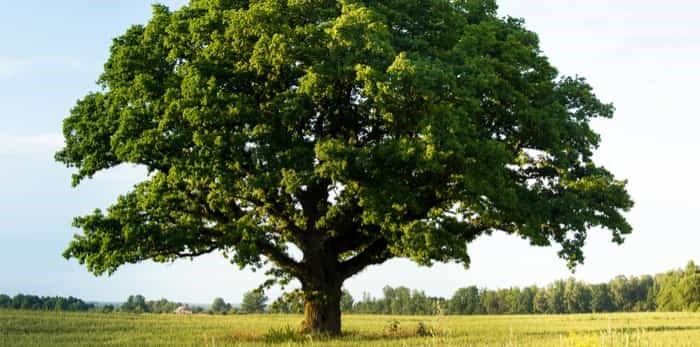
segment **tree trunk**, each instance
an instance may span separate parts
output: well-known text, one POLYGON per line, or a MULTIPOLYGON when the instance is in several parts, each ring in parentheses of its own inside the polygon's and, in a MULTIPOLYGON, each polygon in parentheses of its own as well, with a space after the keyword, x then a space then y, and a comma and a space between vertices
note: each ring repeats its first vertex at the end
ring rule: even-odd
POLYGON ((305 333, 338 336, 341 332, 341 314, 340 305, 342 281, 338 282, 326 283, 316 286, 303 286, 304 298, 304 320, 302 330, 305 333))

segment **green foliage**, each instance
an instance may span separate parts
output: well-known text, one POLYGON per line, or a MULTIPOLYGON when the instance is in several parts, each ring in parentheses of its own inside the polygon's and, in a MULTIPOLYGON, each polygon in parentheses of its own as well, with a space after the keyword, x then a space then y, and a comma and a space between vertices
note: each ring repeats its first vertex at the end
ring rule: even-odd
POLYGON ((533 285, 533 286, 523 288, 523 289, 520 293, 518 301, 519 305, 518 313, 534 313, 535 297, 540 289, 533 285))
POLYGON ((566 307, 564 301, 564 293, 565 283, 562 279, 549 285, 547 289, 547 297, 548 309, 547 313, 561 314, 566 312, 566 307))
POLYGON ((608 285, 603 283, 604 284, 599 284, 591 285, 591 308, 592 312, 596 313, 603 312, 613 312, 616 308, 613 302, 608 285))
POLYGON ((342 292, 340 302, 340 307, 342 312, 349 312, 353 310, 354 300, 351 294, 345 289, 343 289, 342 292))
POLYGON ((655 302, 659 311, 697 311, 700 307, 700 274, 694 262, 690 261, 684 270, 677 270, 658 275, 654 278, 658 289, 655 302))
POLYGON ((13 297, 11 297, 5 294, 0 294, 0 309, 40 310, 45 311, 86 311, 95 309, 95 305, 87 303, 80 299, 71 296, 69 297, 54 297, 18 294, 13 297))
POLYGON ((548 295, 546 290, 542 289, 543 290, 538 290, 533 299, 533 313, 542 314, 549 312, 548 300, 547 299, 548 295))
MULTIPOLYGON (((474 286, 457 289, 450 299, 426 296, 424 292, 403 287, 394 288, 387 286, 383 289, 384 297, 375 299, 366 293, 356 302, 347 290, 342 291, 341 307, 344 312, 371 314, 408 315, 442 315, 444 306, 450 315, 560 313, 597 313, 623 311, 697 311, 700 307, 700 282, 695 264, 691 262, 686 268, 650 276, 618 276, 607 283, 589 284, 570 279, 557 281, 545 287, 535 286, 495 290, 479 289, 474 286)), ((13 297, 0 293, 0 309, 44 310, 49 311, 84 311, 97 309, 94 304, 87 304, 78 298, 46 297, 19 294, 13 297)), ((266 312, 271 313, 299 314, 303 312, 303 292, 298 290, 283 294, 266 308, 267 298, 261 290, 254 290, 244 294, 242 311, 246 313, 266 312)), ((182 304, 162 299, 154 301, 147 300, 141 295, 131 295, 121 307, 121 312, 156 313, 171 313, 182 304)), ((232 313, 232 307, 221 298, 215 298, 211 306, 211 313, 232 313)), ((109 313, 115 309, 111 304, 101 308, 97 306, 98 311, 109 313)), ((201 313, 201 308, 193 307, 192 311, 201 313)))
POLYGON ((561 244, 561 255, 572 264, 583 262, 582 248, 588 229, 598 225, 609 229, 618 243, 631 229, 620 213, 633 206, 622 182, 590 160, 600 138, 589 126, 590 119, 612 116, 613 107, 600 102, 582 78, 559 78, 539 49, 537 35, 525 29, 521 20, 497 17, 493 0, 451 1, 438 0, 414 2, 339 1, 295 2, 266 0, 251 3, 236 1, 195 1, 174 12, 158 4, 149 23, 132 27, 114 41, 99 84, 104 88, 79 100, 64 123, 65 146, 55 158, 77 170, 72 184, 125 162, 145 166, 152 174, 108 209, 74 220, 83 231, 65 251, 97 274, 115 271, 120 265, 150 259, 162 262, 222 249, 240 266, 259 264, 261 254, 294 275, 305 270, 284 254, 287 241, 307 249, 304 235, 317 232, 342 261, 348 251, 379 248, 365 262, 378 262, 394 256, 408 257, 422 264, 453 260, 469 265, 466 243, 483 234, 501 230, 526 238, 536 245, 561 244))
POLYGON ((161 313, 172 313, 180 306, 183 304, 169 301, 163 297, 162 299, 154 301, 146 301, 147 310, 144 312, 161 313))
POLYGON ((565 312, 575 313, 576 312, 591 312, 592 308, 591 305, 592 295, 590 287, 587 284, 579 282, 572 278, 571 278, 566 281, 564 292, 564 300, 565 312))
POLYGON ((145 297, 142 295, 130 295, 127 299, 127 301, 120 306, 120 311, 126 312, 137 313, 146 313, 151 312, 151 308, 147 305, 145 297))
POLYGON ((261 313, 265 311, 266 303, 268 299, 262 290, 257 289, 255 290, 249 291, 244 294, 241 305, 241 313, 261 313))
POLYGON ((222 298, 218 297, 213 300, 213 301, 211 305, 210 310, 212 313, 223 314, 227 314, 227 313, 232 311, 232 305, 228 303, 225 302, 222 298))
POLYGON ((304 309, 303 295, 302 295, 301 291, 291 291, 293 292, 284 293, 273 302, 268 308, 269 312, 274 313, 302 313, 304 309))
MULTIPOLYGON (((619 244, 632 229, 622 214, 633 206, 624 183, 591 159, 601 139, 589 126, 592 119, 612 117, 613 107, 598 100, 584 79, 559 76, 539 48, 537 35, 527 30, 522 20, 498 17, 494 0, 355 1, 351 0, 291 1, 195 1, 175 11, 156 4, 149 23, 133 26, 114 40, 99 83, 102 89, 80 99, 62 124, 66 145, 55 158, 75 170, 73 186, 99 172, 127 163, 144 166, 150 174, 108 208, 73 220, 80 230, 63 255, 76 259, 95 274, 111 273, 124 264, 151 260, 162 262, 219 251, 241 267, 272 263, 272 275, 301 280, 307 300, 320 300, 341 287, 343 282, 366 267, 396 257, 409 258, 421 265, 453 261, 469 266, 468 242, 498 230, 529 240, 534 246, 561 245, 560 255, 572 267, 581 262, 589 228, 607 228, 619 244), (305 262, 298 261, 287 252, 292 244, 304 254, 305 262)), ((336 299, 323 305, 339 305, 336 299)))
POLYGON ((678 271, 654 276, 645 275, 637 277, 618 276, 607 283, 590 284, 570 279, 556 281, 542 288, 535 286, 494 290, 480 289, 474 286, 457 289, 449 300, 437 297, 427 297, 421 292, 402 287, 384 287, 384 298, 374 298, 366 294, 354 304, 353 313, 360 313, 417 315, 426 314, 433 315, 440 314, 439 310, 422 311, 415 308, 425 306, 425 300, 437 303, 446 303, 448 313, 453 315, 504 314, 563 314, 613 312, 621 311, 645 312, 658 310, 663 311, 697 311, 700 307, 700 280, 696 272, 678 271), (422 294, 407 296, 410 292, 422 294))
POLYGON ((12 303, 12 298, 5 294, 0 294, 0 308, 10 308, 12 303))
POLYGON ((435 304, 445 299, 426 296, 424 291, 414 290, 404 287, 393 288, 387 285, 383 290, 384 298, 378 300, 373 298, 366 293, 362 300, 354 304, 352 312, 363 313, 375 313, 401 315, 433 315, 441 313, 441 306, 435 304))
POLYGON ((480 298, 480 293, 477 287, 473 286, 470 287, 458 289, 453 295, 449 301, 448 308, 448 312, 451 314, 476 314, 481 313, 480 298))

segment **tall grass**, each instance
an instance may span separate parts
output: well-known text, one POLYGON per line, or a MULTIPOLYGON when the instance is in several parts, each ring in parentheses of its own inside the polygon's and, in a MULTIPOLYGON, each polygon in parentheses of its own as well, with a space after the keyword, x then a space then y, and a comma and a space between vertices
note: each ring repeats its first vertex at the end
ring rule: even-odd
POLYGON ((392 347, 415 346, 479 346, 522 347, 547 346, 575 347, 606 346, 700 346, 700 315, 691 313, 660 313, 500 316, 402 316, 346 315, 343 320, 344 335, 334 339, 298 334, 297 329, 303 317, 295 315, 235 315, 224 316, 196 315, 192 316, 84 313, 17 311, 0 311, 0 346, 256 346, 379 346, 392 347))

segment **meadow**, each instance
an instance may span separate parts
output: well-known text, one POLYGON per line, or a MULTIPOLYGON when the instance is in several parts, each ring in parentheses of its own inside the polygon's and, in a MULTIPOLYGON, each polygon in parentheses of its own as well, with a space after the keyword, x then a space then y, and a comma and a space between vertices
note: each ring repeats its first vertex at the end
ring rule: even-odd
POLYGON ((634 313, 562 315, 480 316, 404 316, 346 315, 343 320, 344 336, 333 339, 297 335, 293 332, 303 318, 297 315, 196 315, 186 316, 147 314, 15 311, 0 311, 0 346, 252 346, 493 346, 513 347, 518 346, 700 346, 700 313, 634 313))

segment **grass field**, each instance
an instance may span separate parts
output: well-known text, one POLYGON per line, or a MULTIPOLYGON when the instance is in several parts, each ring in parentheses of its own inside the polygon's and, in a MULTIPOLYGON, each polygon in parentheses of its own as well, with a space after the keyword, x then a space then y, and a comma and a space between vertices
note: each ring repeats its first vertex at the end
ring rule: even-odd
POLYGON ((199 315, 188 316, 10 311, 0 311, 0 346, 280 346, 505 346, 700 346, 700 314, 682 313, 661 313, 540 316, 445 316, 437 317, 346 315, 343 321, 345 335, 341 338, 330 340, 292 334, 303 318, 293 315, 243 315, 221 316, 199 315))

